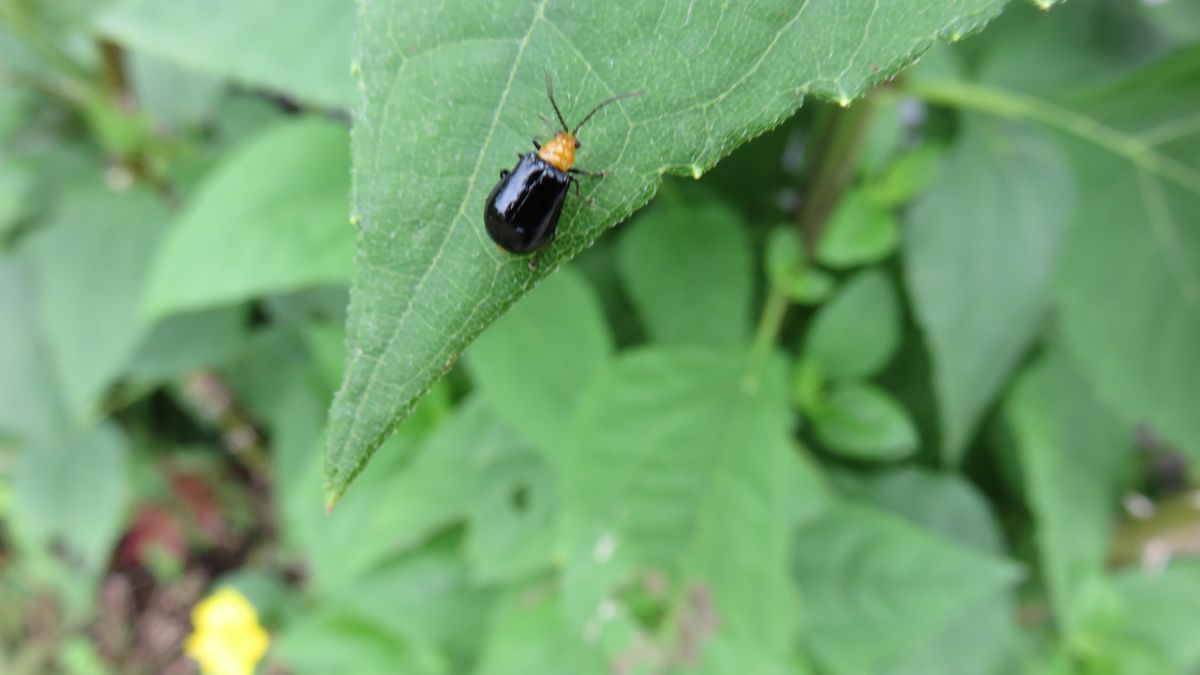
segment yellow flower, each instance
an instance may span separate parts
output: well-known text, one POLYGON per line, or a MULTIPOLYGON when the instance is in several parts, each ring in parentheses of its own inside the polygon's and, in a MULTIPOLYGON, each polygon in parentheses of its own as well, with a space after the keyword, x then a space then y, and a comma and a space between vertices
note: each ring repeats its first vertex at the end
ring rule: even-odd
POLYGON ((260 624, 255 608, 240 592, 232 588, 224 587, 211 594, 195 606, 192 613, 193 631, 184 644, 186 654, 198 663, 203 675, 251 675, 259 661, 266 652, 269 644, 269 636, 260 624))

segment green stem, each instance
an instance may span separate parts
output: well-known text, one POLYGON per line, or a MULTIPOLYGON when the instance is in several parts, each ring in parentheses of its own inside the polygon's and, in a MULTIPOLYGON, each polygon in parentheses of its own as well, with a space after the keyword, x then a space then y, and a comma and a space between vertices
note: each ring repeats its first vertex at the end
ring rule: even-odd
POLYGON ((811 260, 829 217, 853 175, 859 153, 869 125, 873 98, 869 96, 846 108, 827 106, 819 110, 812 137, 816 139, 816 146, 808 169, 803 204, 797 222, 804 245, 807 258, 811 260))
POLYGON ((772 287, 759 320, 742 381, 743 390, 748 394, 756 394, 761 383, 762 375, 775 343, 776 338, 782 327, 784 318, 789 304, 787 294, 777 287, 772 287))
POLYGON ((1146 170, 1159 175, 1196 194, 1200 194, 1200 172, 1159 152, 1143 140, 1108 126, 1093 118, 1027 95, 999 88, 962 82, 914 82, 906 86, 905 91, 930 103, 985 113, 1008 119, 1037 122, 1060 130, 1113 153, 1146 170))

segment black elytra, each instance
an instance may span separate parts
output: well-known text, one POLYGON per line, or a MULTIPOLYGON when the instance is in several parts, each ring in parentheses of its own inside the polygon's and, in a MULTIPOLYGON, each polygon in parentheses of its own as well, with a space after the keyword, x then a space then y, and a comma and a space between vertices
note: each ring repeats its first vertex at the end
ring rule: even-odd
POLYGON ((568 192, 573 183, 579 191, 576 175, 603 176, 573 168, 575 150, 581 146, 576 137, 579 128, 603 107, 621 98, 642 95, 641 91, 628 92, 611 97, 600 103, 570 132, 554 99, 551 80, 547 77, 547 93, 563 129, 545 144, 534 143, 536 151, 521 155, 517 165, 510 171, 501 171, 499 180, 487 198, 484 211, 485 226, 490 237, 501 249, 516 254, 533 254, 553 240, 568 192))

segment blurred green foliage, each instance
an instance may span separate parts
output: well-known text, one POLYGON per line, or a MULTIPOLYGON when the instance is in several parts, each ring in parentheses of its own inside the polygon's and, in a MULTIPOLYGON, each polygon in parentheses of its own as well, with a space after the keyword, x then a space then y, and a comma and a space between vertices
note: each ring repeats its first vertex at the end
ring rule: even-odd
MULTIPOLYGON (((572 199, 557 246, 533 273, 522 258, 470 268, 470 256, 489 247, 474 202, 452 190, 478 164, 485 194, 493 175, 481 152, 511 157, 474 118, 501 119, 494 102, 464 113, 438 96, 493 73, 453 57, 395 89, 355 91, 352 68, 377 79, 422 56, 404 47, 458 45, 480 30, 460 4, 376 0, 360 19, 412 17, 412 24, 366 26, 352 59, 353 4, 335 0, 307 2, 0 0, 0 674, 189 673, 182 649, 192 607, 215 587, 233 586, 253 603, 272 643, 259 672, 522 675, 684 673, 1164 673, 1200 672, 1200 184, 1200 15, 1188 1, 1076 0, 1043 11, 1018 2, 969 39, 952 29, 981 25, 1001 2, 945 3, 956 22, 943 26, 921 12, 869 22, 870 2, 820 2, 820 23, 776 36, 802 54, 810 31, 837 44, 795 73, 770 61, 721 118, 648 139, 599 188, 594 212, 572 199), (369 390, 382 421, 437 379, 329 513, 324 458, 331 400, 363 353, 403 355, 369 390), (939 31, 956 40, 846 108, 809 97, 794 116, 796 78, 835 100, 886 78, 939 31), (396 351, 371 339, 389 335, 415 278, 431 270, 421 303, 440 303, 396 351), (404 225, 424 213, 458 212, 466 212, 446 261, 427 238, 459 221, 404 225), (700 179, 665 176, 653 201, 614 231, 599 235, 672 169, 689 175, 732 151, 700 179), (419 142, 446 150, 431 174, 396 153, 419 142), (429 129, 422 138, 396 138, 389 105, 433 110, 403 119, 403 129, 429 129), (487 275, 493 297, 463 296, 487 275), (445 119, 465 119, 451 138, 435 132, 445 119), (525 294, 495 322, 484 312, 525 294)), ((715 53, 719 66, 639 59, 672 44, 631 42, 611 67, 631 82, 649 72, 670 91, 730 87, 750 53, 715 53)), ((790 4, 761 1, 727 17, 711 8, 664 1, 662 17, 738 44, 796 13, 790 4)), ((592 51, 619 37, 631 2, 594 15, 592 51)), ((518 18, 538 6, 512 2, 477 11, 518 18)), ((596 121, 587 151, 604 163, 604 121, 596 121)), ((524 139, 541 128, 531 112, 527 128, 501 130, 524 139)), ((511 44, 472 41, 473 56, 511 44)), ((519 111, 548 107, 536 89, 519 111)), ((575 82, 560 74, 559 88, 576 103, 575 82)), ((360 442, 346 461, 362 462, 372 449, 360 442)), ((538 43, 539 59, 565 55, 538 43)))

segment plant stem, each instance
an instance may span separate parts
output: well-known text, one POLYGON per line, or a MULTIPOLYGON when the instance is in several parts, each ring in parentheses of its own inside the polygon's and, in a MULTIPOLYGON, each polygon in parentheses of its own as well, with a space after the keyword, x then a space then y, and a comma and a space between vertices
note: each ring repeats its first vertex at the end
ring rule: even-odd
POLYGON ((110 99, 117 105, 127 111, 133 108, 134 103, 125 66, 124 52, 120 45, 106 38, 102 38, 97 41, 97 45, 101 58, 101 73, 103 86, 110 99))
POLYGON ((813 133, 817 143, 807 170, 803 204, 797 220, 807 259, 811 260, 828 219, 850 180, 869 124, 873 98, 868 96, 845 108, 827 106, 819 110, 813 133))
MULTIPOLYGON (((804 259, 810 263, 829 217, 853 175, 859 152, 870 120, 871 98, 867 97, 846 108, 827 106, 819 111, 811 136, 819 140, 809 157, 806 174, 805 200, 798 217, 804 259)), ((769 291, 756 331, 743 379, 743 388, 749 395, 758 391, 762 374, 783 324, 789 304, 788 294, 782 289, 772 286, 769 291)))
POLYGON ((748 395, 757 393, 763 372, 783 323, 789 303, 786 293, 777 287, 772 287, 770 291, 758 323, 742 382, 743 389, 748 395))
POLYGON ((1145 141, 1104 124, 1095 119, 1037 98, 1005 89, 961 82, 914 82, 906 86, 905 91, 930 103, 977 111, 1008 119, 1038 122, 1065 132, 1126 159, 1135 165, 1165 178, 1196 194, 1200 194, 1200 172, 1157 151, 1145 141))

